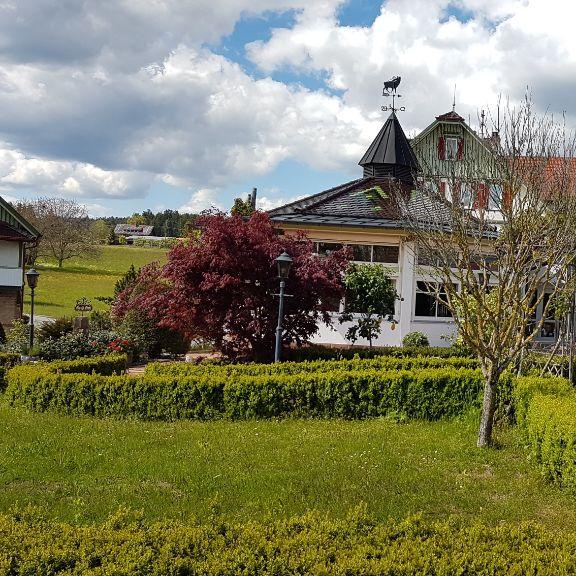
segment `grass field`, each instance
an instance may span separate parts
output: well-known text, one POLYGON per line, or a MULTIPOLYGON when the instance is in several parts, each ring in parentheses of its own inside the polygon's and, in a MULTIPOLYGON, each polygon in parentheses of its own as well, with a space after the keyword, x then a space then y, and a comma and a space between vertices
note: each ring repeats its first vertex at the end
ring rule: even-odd
POLYGON ((45 506, 49 514, 68 520, 82 522, 102 519, 122 505, 143 510, 148 518, 196 517, 203 521, 216 511, 227 519, 243 521, 288 516, 314 508, 333 516, 341 516, 360 502, 366 502, 369 513, 380 519, 391 517, 400 519, 419 511, 429 518, 443 518, 454 515, 490 522, 532 520, 554 527, 576 530, 576 511, 574 496, 541 482, 528 460, 512 429, 500 433, 501 449, 483 450, 475 449, 476 417, 450 422, 399 424, 381 419, 362 421, 281 421, 152 423, 71 418, 14 410, 0 403, 0 511, 30 503, 45 506))
MULTIPOLYGON (((164 262, 166 258, 166 250, 162 249, 127 246, 102 246, 98 256, 94 258, 77 258, 66 261, 60 270, 54 261, 39 261, 36 267, 41 274, 35 298, 35 314, 57 317, 75 315, 74 306, 78 298, 85 297, 90 299, 95 309, 104 309, 105 305, 95 300, 95 296, 111 296, 116 281, 133 264, 137 268, 156 260, 164 262)), ((26 288, 26 298, 23 312, 29 313, 29 290, 26 288)))

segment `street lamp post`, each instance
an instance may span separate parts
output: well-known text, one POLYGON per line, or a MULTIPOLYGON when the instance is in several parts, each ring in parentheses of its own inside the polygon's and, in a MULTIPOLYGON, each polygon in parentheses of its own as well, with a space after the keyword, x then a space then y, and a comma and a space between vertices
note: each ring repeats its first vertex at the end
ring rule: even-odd
POLYGON ((277 329, 276 330, 275 355, 275 362, 279 362, 281 359, 282 333, 283 329, 282 325, 284 308, 285 288, 285 281, 289 274, 290 268, 292 263, 292 259, 287 252, 283 252, 279 257, 275 259, 278 269, 278 275, 280 279, 279 305, 277 329))
POLYGON ((39 276, 40 274, 33 268, 26 272, 26 279, 31 291, 31 303, 30 326, 30 330, 29 339, 30 351, 33 347, 34 341, 34 291, 37 285, 39 276))

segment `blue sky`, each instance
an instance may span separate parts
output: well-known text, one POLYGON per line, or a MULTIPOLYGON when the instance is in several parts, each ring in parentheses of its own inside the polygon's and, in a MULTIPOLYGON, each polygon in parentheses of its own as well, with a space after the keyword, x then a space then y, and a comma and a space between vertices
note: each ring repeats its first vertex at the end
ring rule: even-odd
POLYGON ((555 0, 316 0, 147 0, 114 1, 8 0, 0 4, 0 192, 8 200, 52 195, 73 198, 86 205, 92 215, 127 215, 145 210, 180 209, 196 212, 213 206, 228 210, 235 199, 257 186, 264 210, 360 176, 358 161, 386 117, 380 110, 382 81, 401 74, 405 109, 401 119, 406 132, 414 134, 451 107, 455 85, 458 111, 474 125, 480 109, 493 113, 500 97, 514 105, 530 89, 536 111, 566 115, 569 127, 575 126, 576 51, 571 24, 576 16, 576 4, 555 0))

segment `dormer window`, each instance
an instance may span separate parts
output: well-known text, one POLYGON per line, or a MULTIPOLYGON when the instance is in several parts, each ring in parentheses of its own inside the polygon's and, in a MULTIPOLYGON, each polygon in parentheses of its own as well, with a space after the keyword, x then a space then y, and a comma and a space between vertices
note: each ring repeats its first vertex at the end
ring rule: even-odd
POLYGON ((456 160, 458 156, 459 139, 454 137, 446 137, 446 160, 456 160))

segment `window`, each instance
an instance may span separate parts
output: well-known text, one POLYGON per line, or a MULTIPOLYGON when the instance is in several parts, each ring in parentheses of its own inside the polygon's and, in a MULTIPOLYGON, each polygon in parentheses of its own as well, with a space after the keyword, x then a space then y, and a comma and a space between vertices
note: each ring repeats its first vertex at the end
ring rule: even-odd
POLYGON ((375 245, 373 248, 373 262, 398 264, 399 259, 399 246, 381 246, 375 245))
POLYGON ((464 182, 460 186, 460 199, 461 203, 464 208, 472 208, 474 203, 474 189, 472 184, 464 182))
POLYGON ((555 319, 555 312, 553 304, 550 300, 551 294, 545 293, 543 297, 542 306, 542 313, 545 318, 540 331, 540 336, 544 338, 556 338, 557 323, 555 319))
POLYGON ((498 184, 492 184, 489 186, 488 207, 489 210, 498 210, 498 209, 502 202, 503 196, 503 189, 502 185, 498 184))
POLYGON ((371 262, 372 258, 372 245, 352 245, 353 253, 353 257, 354 261, 365 262, 371 262))
POLYGON ((344 245, 337 243, 319 242, 318 244, 317 253, 320 255, 327 255, 332 252, 336 251, 342 248, 344 245))
POLYGON ((415 316, 426 317, 439 317, 444 318, 453 317, 447 306, 441 301, 446 301, 447 297, 444 285, 439 285, 433 282, 418 281, 416 289, 415 316))
POLYGON ((453 137, 446 137, 445 141, 446 151, 446 160, 455 160, 459 159, 460 154, 459 153, 459 138, 453 137))

